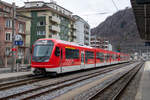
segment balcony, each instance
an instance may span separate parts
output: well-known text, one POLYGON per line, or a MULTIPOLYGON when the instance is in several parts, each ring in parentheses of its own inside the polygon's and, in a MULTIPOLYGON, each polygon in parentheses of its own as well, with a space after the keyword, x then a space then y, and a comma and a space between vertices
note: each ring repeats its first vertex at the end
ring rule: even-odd
POLYGON ((89 34, 85 34, 84 33, 85 37, 89 38, 90 37, 89 34))
POLYGON ((49 25, 49 30, 56 32, 58 32, 59 34, 60 30, 59 26, 57 26, 51 25, 50 27, 49 25))
POLYGON ((57 33, 56 35, 52 35, 52 38, 56 39, 60 39, 60 37, 57 33))
POLYGON ((86 29, 85 27, 84 31, 87 35, 88 33, 89 35, 90 29, 86 29))
POLYGON ((74 24, 72 24, 71 27, 73 30, 76 30, 76 28, 74 24))
POLYGON ((25 35, 30 35, 28 34, 27 34, 23 31, 19 31, 18 34, 25 35))
POLYGON ((70 35, 72 38, 76 38, 76 36, 74 32, 71 32, 70 35))
POLYGON ((60 24, 60 19, 55 16, 49 16, 49 20, 54 22, 58 24, 60 24))

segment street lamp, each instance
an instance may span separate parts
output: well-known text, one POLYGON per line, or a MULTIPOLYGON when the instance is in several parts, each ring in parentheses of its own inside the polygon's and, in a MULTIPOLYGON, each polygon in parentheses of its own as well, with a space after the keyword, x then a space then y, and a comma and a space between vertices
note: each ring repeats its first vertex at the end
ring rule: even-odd
POLYGON ((13 50, 15 47, 14 43, 15 35, 15 24, 16 10, 15 3, 13 2, 12 6, 13 4, 13 9, 12 22, 12 51, 13 49, 12 54, 12 63, 11 72, 15 71, 14 70, 14 69, 16 62, 16 57, 15 52, 17 52, 13 50))

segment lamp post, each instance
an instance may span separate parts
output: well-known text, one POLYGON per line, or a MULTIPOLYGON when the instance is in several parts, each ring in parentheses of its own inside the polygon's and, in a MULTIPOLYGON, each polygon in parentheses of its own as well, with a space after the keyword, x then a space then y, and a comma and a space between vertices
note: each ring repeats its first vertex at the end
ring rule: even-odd
POLYGON ((13 9, 12 22, 12 63, 11 72, 15 71, 14 70, 14 69, 16 62, 16 57, 15 52, 17 51, 14 50, 15 46, 14 44, 15 36, 15 22, 16 12, 15 3, 13 1, 13 9))

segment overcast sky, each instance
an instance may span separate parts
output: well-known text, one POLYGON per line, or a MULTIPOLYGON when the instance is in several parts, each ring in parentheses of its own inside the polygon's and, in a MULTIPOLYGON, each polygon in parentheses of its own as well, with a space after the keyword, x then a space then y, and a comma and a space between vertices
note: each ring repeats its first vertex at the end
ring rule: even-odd
MULTIPOLYGON (((91 28, 95 27, 105 20, 106 18, 116 12, 117 10, 113 3, 112 0, 58 0, 54 0, 58 3, 57 4, 69 10, 75 14, 79 15, 80 16, 84 19, 90 24, 91 28)), ((127 7, 131 7, 130 0, 113 0, 113 2, 114 1, 119 11, 120 10, 125 9, 127 7)), ((29 1, 43 1, 48 2, 51 0, 1 0, 7 2, 8 2, 10 3, 15 2, 17 6, 23 6, 24 4, 24 2, 29 1)))

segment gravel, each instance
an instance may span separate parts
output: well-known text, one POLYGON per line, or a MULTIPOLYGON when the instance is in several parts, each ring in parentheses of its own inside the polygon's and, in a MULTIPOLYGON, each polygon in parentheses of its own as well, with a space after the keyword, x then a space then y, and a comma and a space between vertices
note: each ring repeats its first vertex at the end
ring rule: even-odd
POLYGON ((136 94, 138 90, 141 78, 142 74, 144 70, 144 67, 142 67, 137 74, 129 84, 128 86, 124 91, 123 96, 122 94, 120 100, 136 100, 136 94))
POLYGON ((104 82, 99 84, 96 86, 89 89, 83 93, 79 95, 75 96, 75 100, 87 100, 91 94, 92 96, 94 92, 95 94, 95 91, 101 90, 105 87, 112 83, 112 82, 116 80, 120 77, 127 72, 128 72, 128 70, 130 70, 134 67, 132 67, 130 68, 122 73, 119 73, 112 78, 108 79, 110 80, 104 81, 104 82))
MULTIPOLYGON (((38 98, 39 99, 44 99, 42 98, 51 99, 55 97, 65 93, 73 89, 84 85, 94 81, 98 79, 99 79, 103 78, 106 74, 107 75, 114 73, 115 71, 119 71, 120 69, 114 71, 98 76, 91 79, 86 80, 82 82, 76 84, 72 86, 67 87, 57 91, 50 93, 52 94, 47 94, 38 98)), ((23 91, 30 90, 28 89, 39 87, 41 85, 47 84, 51 82, 55 82, 53 80, 57 81, 56 80, 56 79, 51 79, 49 80, 44 81, 40 82, 39 82, 32 84, 27 84, 20 87, 14 88, 12 88, 8 90, 0 91, 0 97, 3 97, 18 93, 23 91)), ((48 89, 50 88, 48 88, 45 89, 40 90, 43 91, 48 89)), ((25 96, 29 95, 27 94, 25 95, 23 96, 25 96)), ((58 79, 62 79, 63 78, 58 78, 58 79)), ((51 88, 53 87, 49 87, 51 88)), ((16 98, 14 99, 16 100, 16 98)), ((21 99, 20 97, 19 99, 21 99)))
MULTIPOLYGON (((113 71, 99 76, 86 80, 79 83, 75 84, 71 86, 66 87, 60 90, 54 91, 56 92, 47 93, 47 95, 44 95, 37 98, 39 99, 52 99, 58 96, 70 91, 74 89, 82 86, 89 83, 93 82, 93 81, 101 79, 106 76, 114 73, 122 69, 118 69, 118 70, 113 71)), ((99 85, 101 88, 105 85, 103 84, 106 84, 107 82, 107 84, 111 82, 113 80, 117 79, 118 76, 119 78, 122 74, 123 73, 119 73, 116 75, 112 77, 114 78, 111 78, 105 81, 99 85)), ((132 69, 134 66, 133 66, 128 69, 128 70, 132 69)), ((86 93, 82 95, 88 95, 86 93)), ((127 72, 126 70, 124 73, 127 72)), ((94 87, 97 88, 99 87, 94 87)), ((79 98, 74 98, 77 99, 79 98)))

